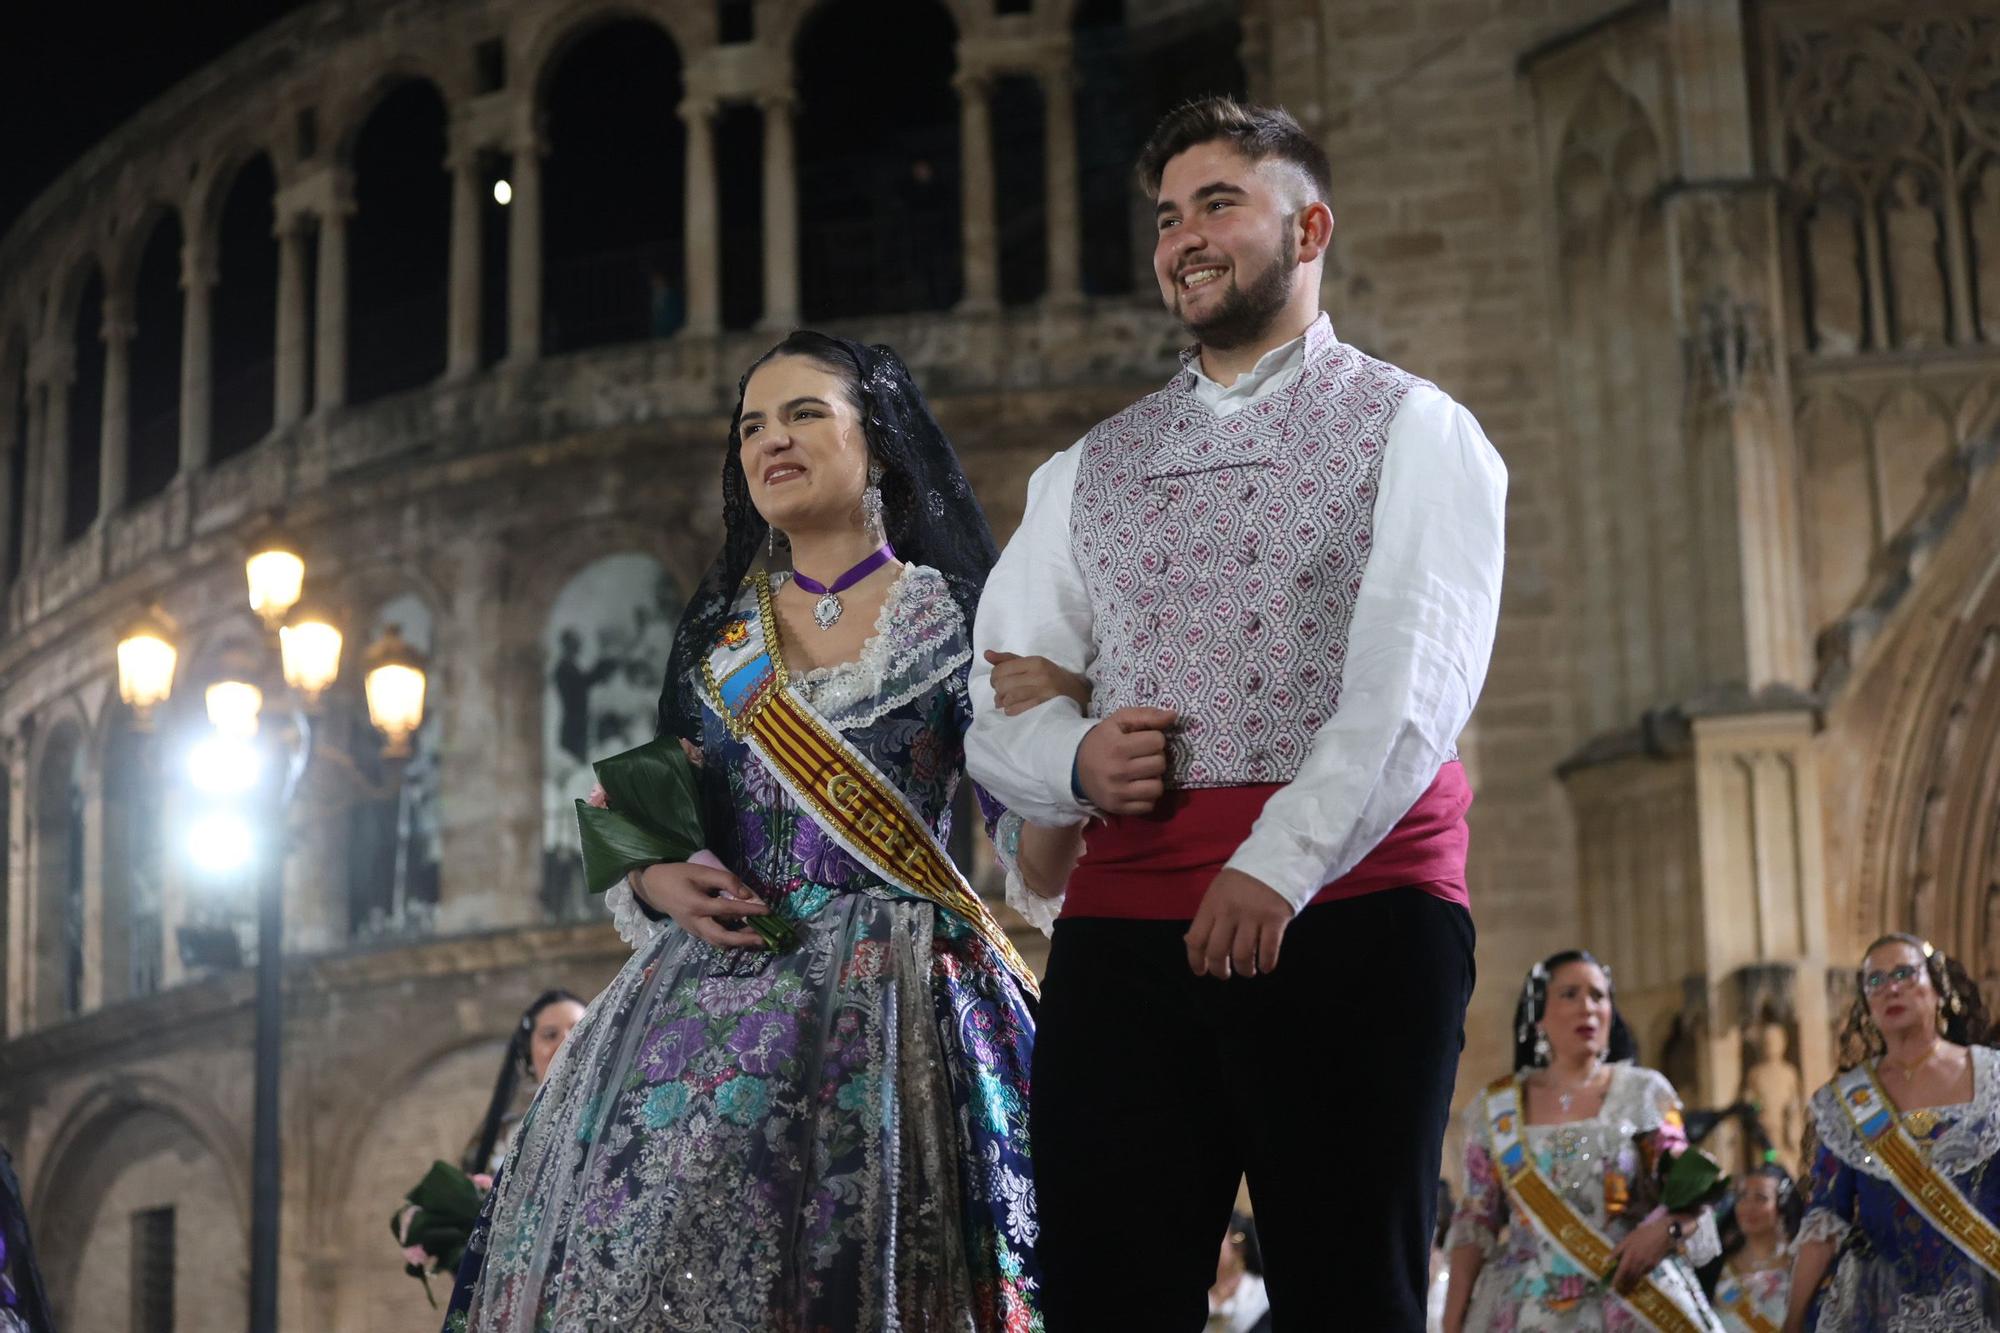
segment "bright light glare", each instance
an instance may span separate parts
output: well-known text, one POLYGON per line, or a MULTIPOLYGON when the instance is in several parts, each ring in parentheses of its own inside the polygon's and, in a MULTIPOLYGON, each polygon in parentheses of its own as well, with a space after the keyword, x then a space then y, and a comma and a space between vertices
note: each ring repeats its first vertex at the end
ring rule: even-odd
POLYGON ((495 202, 503 206, 508 205, 511 201, 513 194, 510 182, 504 178, 495 181, 492 191, 495 202))
POLYGON ((242 681, 226 680, 210 685, 205 693, 206 708, 210 722, 220 733, 246 741, 256 736, 259 724, 258 719, 262 701, 262 691, 254 685, 242 681))
POLYGON ((228 796, 241 794, 254 786, 261 772, 262 759, 257 747, 237 738, 213 734, 197 742, 189 751, 187 761, 189 776, 198 790, 211 795, 228 796))
POLYGON ((239 815, 228 812, 215 812, 202 817, 189 829, 187 847, 191 860, 201 871, 216 875, 228 874, 241 869, 250 862, 254 849, 254 840, 249 824, 239 815))

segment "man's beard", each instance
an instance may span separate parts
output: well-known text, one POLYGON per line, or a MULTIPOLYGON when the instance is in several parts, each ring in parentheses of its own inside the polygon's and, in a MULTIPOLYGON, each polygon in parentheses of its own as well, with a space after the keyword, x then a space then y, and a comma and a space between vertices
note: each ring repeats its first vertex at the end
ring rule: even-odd
POLYGON ((1183 293, 1177 288, 1174 314, 1203 346, 1227 351, 1259 341, 1269 330, 1290 298, 1290 280, 1298 264, 1297 249, 1288 229, 1279 251, 1247 287, 1239 285, 1232 273, 1229 290, 1225 292, 1213 312, 1197 323, 1187 318, 1182 309, 1183 293))

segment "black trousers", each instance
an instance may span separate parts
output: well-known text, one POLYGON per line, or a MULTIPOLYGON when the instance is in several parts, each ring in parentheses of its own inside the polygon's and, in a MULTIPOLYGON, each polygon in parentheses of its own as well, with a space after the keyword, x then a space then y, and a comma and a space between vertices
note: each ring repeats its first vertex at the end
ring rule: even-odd
POLYGON ((1421 1333, 1441 1152, 1474 974, 1474 930, 1467 911, 1410 887, 1307 908, 1289 925, 1276 971, 1260 978, 1221 980, 1193 976, 1185 958, 1186 921, 1066 920, 1056 925, 1039 1014, 1030 1102, 1048 1333, 1181 1333, 1200 1329, 1239 1178, 1247 1172, 1277 1333, 1421 1333))

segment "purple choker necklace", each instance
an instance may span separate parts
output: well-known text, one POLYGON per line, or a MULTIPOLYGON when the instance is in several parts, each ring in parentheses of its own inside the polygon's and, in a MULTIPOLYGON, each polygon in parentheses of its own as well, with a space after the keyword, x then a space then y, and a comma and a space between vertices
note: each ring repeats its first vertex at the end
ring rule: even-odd
POLYGON ((812 613, 814 621, 822 630, 830 629, 840 618, 844 609, 838 595, 893 559, 895 554, 890 544, 886 542, 869 555, 836 578, 830 586, 819 582, 796 570, 793 574, 793 582, 804 591, 820 595, 812 613))

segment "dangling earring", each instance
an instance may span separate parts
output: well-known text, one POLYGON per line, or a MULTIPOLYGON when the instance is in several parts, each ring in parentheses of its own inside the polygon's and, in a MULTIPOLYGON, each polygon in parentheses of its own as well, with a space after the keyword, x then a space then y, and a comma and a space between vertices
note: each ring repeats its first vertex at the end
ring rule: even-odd
POLYGON ((775 560, 776 542, 776 527, 767 527, 767 554, 769 559, 775 560))
POLYGON ((1538 1027, 1534 1048, 1534 1059, 1536 1067, 1544 1067, 1549 1064, 1552 1054, 1552 1049, 1545 1029, 1538 1027))
POLYGON ((868 470, 868 483, 861 496, 861 510, 866 528, 879 541, 884 536, 883 523, 883 500, 879 484, 883 474, 881 463, 871 461, 868 470))

